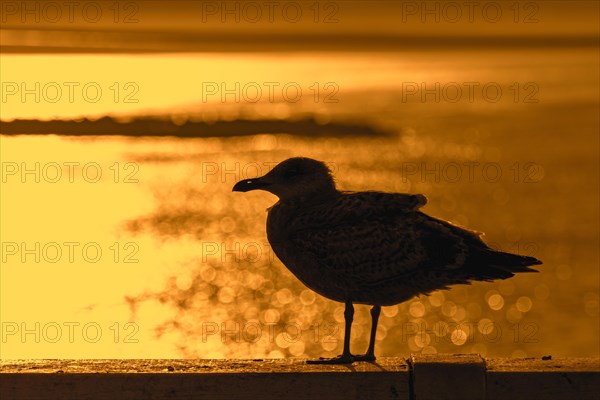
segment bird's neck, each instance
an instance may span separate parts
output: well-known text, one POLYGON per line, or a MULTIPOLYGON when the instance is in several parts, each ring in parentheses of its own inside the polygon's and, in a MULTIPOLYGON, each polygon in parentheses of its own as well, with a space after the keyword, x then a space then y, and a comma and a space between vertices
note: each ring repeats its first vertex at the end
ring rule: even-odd
POLYGON ((296 206, 305 207, 309 207, 313 205, 325 203, 334 199, 340 196, 342 194, 335 187, 335 185, 321 187, 309 192, 305 192, 301 195, 294 196, 287 198, 280 199, 280 203, 284 205, 296 206))

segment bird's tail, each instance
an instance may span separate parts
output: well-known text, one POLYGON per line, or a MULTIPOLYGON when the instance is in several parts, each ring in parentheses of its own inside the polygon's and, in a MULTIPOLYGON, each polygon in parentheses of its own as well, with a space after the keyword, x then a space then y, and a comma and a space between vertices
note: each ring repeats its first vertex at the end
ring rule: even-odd
POLYGON ((541 261, 533 257, 514 254, 490 249, 486 250, 474 255, 469 264, 474 275, 475 279, 488 281, 498 279, 504 279, 512 277, 515 273, 528 272, 539 272, 535 269, 529 267, 543 263, 541 261))

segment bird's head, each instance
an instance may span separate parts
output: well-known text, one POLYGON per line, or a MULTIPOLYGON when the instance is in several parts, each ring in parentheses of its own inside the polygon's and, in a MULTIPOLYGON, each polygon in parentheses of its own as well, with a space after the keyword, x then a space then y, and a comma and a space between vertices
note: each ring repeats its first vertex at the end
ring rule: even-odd
POLYGON ((336 193, 335 183, 330 170, 325 163, 313 159, 301 157, 297 157, 287 159, 276 166, 264 176, 240 181, 234 185, 232 191, 246 192, 252 190, 264 190, 272 193, 279 197, 281 201, 290 200, 297 200, 315 197, 325 196, 336 193))

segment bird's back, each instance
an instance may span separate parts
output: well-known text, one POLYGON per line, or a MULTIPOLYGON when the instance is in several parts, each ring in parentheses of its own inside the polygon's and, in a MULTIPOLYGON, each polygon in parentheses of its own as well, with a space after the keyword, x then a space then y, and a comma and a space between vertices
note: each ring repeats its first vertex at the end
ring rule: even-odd
POLYGON ((339 301, 383 305, 397 304, 419 294, 423 294, 452 285, 477 280, 505 279, 517 272, 534 271, 527 266, 541 263, 537 259, 491 250, 480 238, 478 234, 429 216, 418 210, 426 203, 425 196, 376 192, 347 193, 340 192, 329 199, 300 202, 280 202, 270 209, 267 224, 267 234, 272 247, 279 258, 304 284, 324 296, 339 301))

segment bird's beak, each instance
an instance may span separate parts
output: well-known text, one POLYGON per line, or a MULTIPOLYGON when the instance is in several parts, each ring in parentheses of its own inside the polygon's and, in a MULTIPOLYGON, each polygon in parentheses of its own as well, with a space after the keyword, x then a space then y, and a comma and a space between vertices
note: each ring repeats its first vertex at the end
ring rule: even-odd
POLYGON ((247 179, 237 182, 232 189, 232 191, 243 192, 252 191, 250 190, 266 189, 264 188, 270 185, 261 178, 254 178, 252 179, 247 179))

